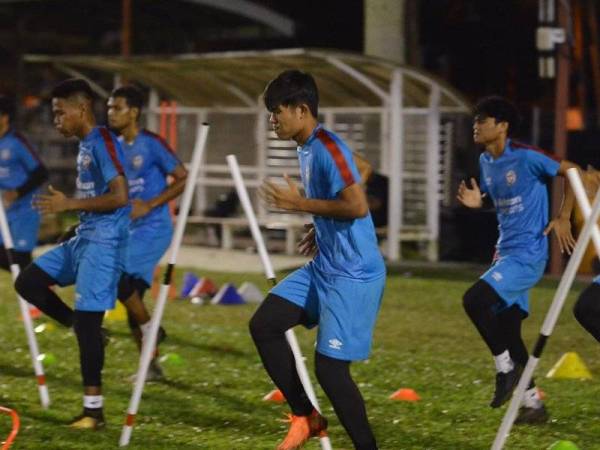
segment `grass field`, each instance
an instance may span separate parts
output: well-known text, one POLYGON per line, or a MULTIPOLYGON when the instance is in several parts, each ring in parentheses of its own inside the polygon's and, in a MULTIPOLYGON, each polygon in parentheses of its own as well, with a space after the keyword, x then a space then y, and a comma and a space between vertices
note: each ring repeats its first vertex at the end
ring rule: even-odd
MULTIPOLYGON (((461 271, 398 270, 390 275, 376 331, 372 359, 354 365, 353 373, 362 390, 381 449, 475 450, 489 448, 505 410, 492 410, 487 406, 493 390, 493 361, 464 314, 460 303, 462 294, 478 274, 461 271), (419 403, 393 402, 387 396, 400 387, 412 387, 423 397, 419 403)), ((287 410, 284 406, 261 402, 262 396, 272 389, 247 332, 247 322, 256 306, 196 306, 184 301, 169 302, 164 320, 169 336, 161 352, 175 352, 183 358, 183 365, 165 366, 168 382, 147 384, 130 448, 147 450, 228 449, 273 449, 286 430, 279 420, 287 410)), ((58 361, 46 368, 52 404, 48 411, 40 408, 23 329, 8 275, 0 275, 0 404, 18 410, 23 423, 13 449, 76 450, 116 448, 131 390, 127 379, 137 368, 137 354, 124 322, 108 323, 114 337, 108 347, 104 376, 107 428, 100 432, 79 432, 68 429, 64 424, 81 410, 81 395, 78 354, 73 333, 60 328, 38 334, 41 351, 54 353, 58 361)), ((544 449, 557 439, 571 439, 583 450, 600 449, 600 406, 598 381, 552 380, 542 377, 564 351, 578 351, 594 374, 600 374, 599 346, 576 324, 569 311, 575 298, 572 294, 538 369, 538 384, 545 390, 552 421, 543 426, 514 428, 506 449, 544 449)), ((533 344, 557 283, 545 280, 533 293, 532 317, 526 321, 525 334, 529 348, 533 344)), ((319 393, 324 411, 331 421, 330 434, 335 449, 352 448, 323 394, 319 393)), ((266 284, 260 275, 214 274, 207 274, 218 282, 251 280, 266 289, 266 284)), ((298 336, 311 368, 314 332, 298 330, 298 336)), ((0 442, 9 432, 9 418, 0 415, 0 442)), ((320 448, 316 440, 305 447, 311 449, 320 448)), ((62 290, 65 298, 72 298, 72 290, 62 290)))

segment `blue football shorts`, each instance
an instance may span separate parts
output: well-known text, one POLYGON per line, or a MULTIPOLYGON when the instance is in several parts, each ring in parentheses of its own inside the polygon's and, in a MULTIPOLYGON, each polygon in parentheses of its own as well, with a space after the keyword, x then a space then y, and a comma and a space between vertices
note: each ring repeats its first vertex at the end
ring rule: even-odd
POLYGON ((350 361, 366 359, 370 355, 374 327, 382 299, 385 282, 385 274, 373 280, 364 281, 324 274, 316 270, 313 263, 309 263, 290 274, 272 289, 272 293, 303 308, 308 316, 308 328, 319 325, 317 336, 316 350, 323 355, 337 359, 350 361))
MULTIPOLYGON (((533 262, 527 262, 518 257, 509 255, 498 259, 480 278, 487 282, 498 294, 503 299, 506 304, 506 308, 510 307, 516 304, 524 313, 529 314, 529 290, 536 285, 543 276, 547 261, 545 260, 533 262)), ((505 308, 500 308, 499 312, 505 308)))
POLYGON ((75 310, 84 311, 103 311, 114 308, 117 295, 117 287, 123 268, 126 248, 125 243, 117 244, 112 244, 96 242, 76 236, 35 259, 34 263, 51 277, 61 286, 65 286, 75 284, 75 310))

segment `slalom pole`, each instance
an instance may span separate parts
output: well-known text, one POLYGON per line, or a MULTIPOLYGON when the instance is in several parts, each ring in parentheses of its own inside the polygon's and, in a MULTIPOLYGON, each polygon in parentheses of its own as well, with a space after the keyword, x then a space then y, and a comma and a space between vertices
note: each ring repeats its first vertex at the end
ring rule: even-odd
POLYGON ((594 201, 591 213, 586 222, 579 236, 573 252, 566 267, 542 326, 540 334, 519 381, 491 448, 493 450, 501 450, 504 446, 517 415, 520 404, 544 349, 548 339, 552 333, 575 277, 578 268, 584 255, 592 233, 600 216, 600 189, 594 201))
MULTIPOLYGON (((18 301, 27 337, 32 362, 37 381, 38 389, 41 403, 43 408, 48 408, 50 401, 49 395, 42 363, 38 358, 39 354, 39 350, 36 337, 34 333, 32 320, 29 311, 29 305, 17 292, 18 301)), ((0 200, 0 230, 4 244, 12 276, 13 282, 16 280, 20 272, 20 268, 13 257, 14 245, 8 224, 7 218, 3 202, 0 200)))
MULTIPOLYGON (((591 214, 591 207, 578 170, 573 168, 567 170, 567 177, 575 195, 575 197, 583 215, 584 221, 588 219, 591 214)), ((592 239, 598 256, 600 256, 600 232, 597 227, 594 227, 592 234, 592 239)))
POLYGON ((138 410, 149 366, 154 352, 158 330, 161 322, 175 266, 190 208, 199 169, 205 149, 209 126, 206 122, 198 127, 195 146, 182 199, 173 237, 169 250, 169 258, 163 281, 161 285, 152 316, 149 335, 143 341, 141 356, 135 384, 128 408, 126 417, 119 442, 119 446, 127 446, 130 440, 136 415, 138 410))
MULTIPOLYGON (((251 232, 256 243, 258 252, 263 265, 266 277, 274 287, 277 282, 275 274, 253 209, 241 173, 236 157, 230 154, 226 158, 228 164, 233 178, 240 201, 250 225, 251 232)), ((288 329, 285 334, 287 340, 292 350, 300 380, 310 400, 317 410, 321 412, 310 377, 308 373, 302 353, 293 329, 288 329)), ((323 450, 331 450, 332 448, 328 435, 324 435, 319 438, 323 450)))

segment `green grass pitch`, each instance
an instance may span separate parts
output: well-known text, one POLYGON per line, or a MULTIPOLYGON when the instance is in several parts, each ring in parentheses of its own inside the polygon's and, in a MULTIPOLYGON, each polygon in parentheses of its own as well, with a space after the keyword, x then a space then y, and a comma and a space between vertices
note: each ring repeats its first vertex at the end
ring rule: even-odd
MULTIPOLYGON (((376 331, 372 358, 353 365, 353 373, 365 397, 369 415, 382 450, 401 449, 471 450, 489 449, 506 408, 494 411, 487 406, 493 392, 494 362, 463 312, 460 300, 464 291, 477 278, 477 273, 458 271, 396 270, 390 274, 376 331), (423 399, 417 403, 392 402, 387 397, 401 386, 415 389, 423 399)), ((168 382, 147 384, 129 448, 146 450, 229 449, 242 450, 273 449, 285 433, 284 406, 265 403, 260 399, 273 388, 263 369, 247 331, 247 323, 256 306, 197 306, 185 301, 168 302, 164 323, 169 335, 161 350, 181 355, 184 364, 165 366, 168 382)), ((48 411, 40 408, 23 327, 19 320, 16 298, 7 274, 1 274, 0 285, 0 404, 18 410, 23 425, 12 449, 79 450, 116 448, 132 387, 127 380, 137 367, 138 356, 125 322, 108 323, 113 338, 107 349, 104 378, 106 429, 97 433, 70 430, 64 423, 80 412, 82 402, 77 346, 73 333, 58 326, 37 335, 41 351, 55 354, 57 362, 45 368, 52 404, 48 411)), ((578 351, 594 375, 600 375, 600 346, 575 323, 570 310, 578 290, 583 286, 578 284, 571 295, 536 372, 539 386, 546 392, 551 421, 545 425, 514 428, 505 448, 541 450, 560 438, 574 441, 582 450, 600 449, 600 401, 598 380, 549 380, 543 376, 565 351, 578 351)), ((528 347, 532 346, 553 295, 556 281, 545 281, 532 292, 532 317, 525 322, 524 330, 528 347)), ((335 449, 353 448, 323 395, 318 389, 321 404, 330 421, 330 436, 335 449)), ((268 285, 260 275, 207 273, 219 283, 253 281, 266 290, 268 285)), ((311 370, 314 332, 298 329, 297 333, 311 370)), ((0 416, 0 442, 10 431, 8 416, 0 416)), ((73 291, 65 288, 60 294, 71 301, 73 291)), ((307 449, 320 449, 317 440, 306 445, 307 449)), ((179 284, 184 270, 177 270, 179 284)))

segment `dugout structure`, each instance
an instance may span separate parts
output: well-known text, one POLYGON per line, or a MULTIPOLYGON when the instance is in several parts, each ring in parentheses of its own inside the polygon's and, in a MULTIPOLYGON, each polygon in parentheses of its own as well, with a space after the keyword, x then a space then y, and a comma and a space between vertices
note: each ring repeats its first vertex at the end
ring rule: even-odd
MULTIPOLYGON (((234 153, 253 197, 263 178, 269 177, 282 180, 283 173, 298 174, 295 143, 279 140, 269 128, 268 117, 261 100, 261 94, 267 82, 283 70, 294 68, 313 73, 320 91, 320 119, 326 127, 340 135, 352 149, 362 154, 377 171, 389 177, 388 226, 377 231, 386 237, 385 251, 389 260, 400 260, 402 241, 423 242, 429 260, 437 261, 441 205, 450 205, 454 194, 452 159, 457 125, 470 113, 470 105, 464 97, 446 83, 418 69, 355 53, 313 49, 290 49, 286 50, 230 52, 184 55, 174 57, 60 56, 27 55, 26 62, 50 64, 70 76, 87 76, 93 81, 109 74, 145 85, 152 89, 147 112, 147 128, 159 130, 160 99, 176 100, 178 154, 184 161, 189 159, 197 123, 207 121, 212 125, 204 161, 197 183, 194 213, 190 218, 191 222, 219 222, 218 218, 206 218, 201 214, 218 194, 234 187, 225 160, 225 154, 234 153)), ((260 225, 292 231, 299 228, 303 218, 269 210, 257 201, 260 225)), ((227 218, 221 222, 243 226, 243 219, 227 218)), ((101 85, 93 83, 100 96, 109 94, 101 85)), ((295 237, 292 232, 288 242, 288 251, 292 250, 295 237)))

